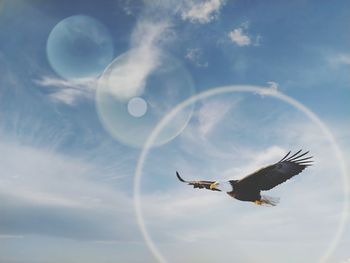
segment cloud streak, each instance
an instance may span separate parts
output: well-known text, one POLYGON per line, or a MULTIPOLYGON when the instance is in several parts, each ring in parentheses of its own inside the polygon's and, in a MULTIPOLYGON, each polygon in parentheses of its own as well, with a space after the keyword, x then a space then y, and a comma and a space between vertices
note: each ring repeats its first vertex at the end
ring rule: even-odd
POLYGON ((94 97, 94 93, 97 86, 97 78, 77 79, 67 80, 59 78, 47 76, 41 78, 34 81, 37 85, 48 88, 53 89, 53 91, 49 94, 49 98, 53 101, 63 103, 72 106, 76 105, 80 100, 92 100, 94 97))
POLYGON ((123 100, 127 100, 133 97, 142 95, 145 89, 148 76, 160 65, 160 42, 163 41, 162 35, 169 26, 168 22, 153 22, 149 20, 140 20, 137 24, 131 36, 131 49, 122 55, 113 62, 114 66, 100 79, 100 84, 107 88, 110 93, 116 97, 123 100))
POLYGON ((35 235, 47 235, 53 237, 60 237, 84 240, 137 240, 137 233, 134 226, 132 204, 130 198, 124 193, 110 186, 110 184, 96 179, 101 177, 101 168, 96 167, 96 161, 87 163, 85 161, 60 155, 49 151, 26 146, 20 146, 16 144, 1 143, 0 148, 2 175, 0 179, 0 194, 2 201, 0 205, 0 212, 2 216, 0 220, 0 234, 4 237, 35 235))
POLYGON ((198 121, 198 131, 200 135, 203 139, 210 135, 210 134, 219 122, 221 122, 229 111, 230 110, 231 110, 235 103, 234 104, 230 103, 226 103, 214 101, 208 101, 210 102, 203 103, 203 104, 198 111, 196 115, 197 115, 198 121))

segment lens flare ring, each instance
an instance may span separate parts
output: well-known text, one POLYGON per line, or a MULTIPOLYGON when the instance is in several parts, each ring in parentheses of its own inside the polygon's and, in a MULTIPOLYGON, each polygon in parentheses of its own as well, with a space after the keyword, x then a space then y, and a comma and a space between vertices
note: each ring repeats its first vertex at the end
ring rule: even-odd
MULTIPOLYGON (((120 55, 109 64, 99 79, 96 94, 96 107, 98 116, 101 123, 104 128, 113 138, 126 145, 137 148, 142 148, 145 142, 158 122, 172 109, 181 102, 193 96, 195 90, 192 78, 188 71, 180 61, 172 55, 165 52, 161 52, 157 53, 157 63, 152 68, 148 68, 148 64, 139 60, 139 53, 131 50, 120 55)), ((178 135, 186 126, 192 114, 192 109, 182 114, 178 114, 176 120, 164 130, 154 143, 154 145, 161 145, 170 141, 178 135)))
POLYGON ((319 259, 319 263, 326 263, 332 254, 342 234, 348 218, 349 196, 349 181, 346 164, 344 158, 336 140, 329 128, 321 120, 317 115, 300 102, 274 89, 264 87, 245 85, 232 85, 228 86, 217 87, 195 95, 179 104, 174 108, 165 116, 161 120, 152 132, 146 141, 141 153, 136 167, 134 179, 134 207, 138 226, 149 249, 159 263, 168 263, 167 259, 163 256, 153 241, 145 225, 141 207, 140 190, 142 171, 146 156, 152 147, 154 141, 162 130, 174 116, 187 107, 200 100, 216 95, 228 93, 242 92, 248 93, 259 94, 263 96, 269 96, 280 100, 290 105, 305 114, 312 122, 318 126, 332 147, 332 149, 338 161, 343 182, 344 201, 341 216, 336 233, 335 234, 328 247, 319 259))

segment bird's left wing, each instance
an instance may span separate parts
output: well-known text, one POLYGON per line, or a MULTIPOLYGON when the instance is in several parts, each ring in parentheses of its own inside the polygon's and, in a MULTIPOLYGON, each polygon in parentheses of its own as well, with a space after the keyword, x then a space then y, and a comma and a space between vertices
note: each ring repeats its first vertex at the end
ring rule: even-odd
POLYGON ((203 188, 214 191, 220 191, 219 189, 213 188, 211 190, 210 185, 216 182, 214 181, 206 181, 202 180, 196 181, 187 181, 182 178, 181 177, 177 171, 176 174, 176 175, 178 179, 182 182, 186 183, 193 186, 193 188, 196 188, 203 189, 203 188))
POLYGON ((296 175, 300 173, 308 166, 312 165, 312 157, 303 157, 309 152, 301 153, 302 149, 296 153, 290 156, 290 151, 278 162, 274 164, 261 169, 245 177, 238 181, 242 185, 251 188, 256 188, 259 190, 269 190, 278 185, 282 183, 296 175))

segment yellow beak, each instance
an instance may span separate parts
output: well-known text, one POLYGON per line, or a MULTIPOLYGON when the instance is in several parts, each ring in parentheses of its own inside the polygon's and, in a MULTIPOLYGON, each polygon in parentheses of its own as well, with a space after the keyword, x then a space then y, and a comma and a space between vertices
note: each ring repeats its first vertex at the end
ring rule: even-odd
POLYGON ((210 187, 211 190, 217 189, 217 186, 220 184, 217 182, 215 182, 211 184, 210 187))

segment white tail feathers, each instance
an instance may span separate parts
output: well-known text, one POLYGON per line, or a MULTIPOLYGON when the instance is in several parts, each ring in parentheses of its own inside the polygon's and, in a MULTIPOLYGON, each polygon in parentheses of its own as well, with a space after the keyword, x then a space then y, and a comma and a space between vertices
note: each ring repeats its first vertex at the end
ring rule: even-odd
POLYGON ((261 205, 272 206, 276 206, 279 202, 280 198, 273 197, 264 195, 262 195, 261 198, 260 203, 261 201, 261 205))

